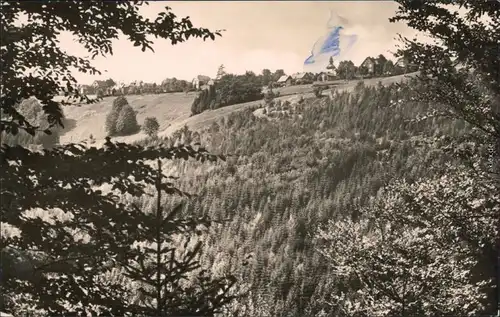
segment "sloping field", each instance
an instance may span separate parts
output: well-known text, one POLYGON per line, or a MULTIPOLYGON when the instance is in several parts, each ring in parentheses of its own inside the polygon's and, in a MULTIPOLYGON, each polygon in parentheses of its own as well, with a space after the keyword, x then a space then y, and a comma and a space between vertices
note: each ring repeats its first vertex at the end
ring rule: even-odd
MULTIPOLYGON (((140 125, 146 117, 152 116, 157 118, 160 124, 160 130, 167 128, 169 124, 189 117, 191 105, 195 97, 195 93, 168 93, 164 94, 144 95, 134 95, 126 96, 129 103, 137 113, 137 120, 140 125)), ((68 121, 66 125, 65 133, 61 137, 61 143, 78 142, 87 139, 91 133, 96 140, 104 139, 106 137, 105 124, 105 120, 107 113, 111 110, 112 102, 117 97, 106 97, 97 104, 68 106, 64 107, 64 112, 68 121)), ((132 137, 137 138, 146 137, 142 133, 121 139, 127 140, 132 137)))
MULTIPOLYGON (((145 117, 152 116, 157 118, 160 124, 160 131, 159 136, 168 136, 185 125, 194 131, 203 129, 219 119, 232 113, 246 109, 259 104, 263 101, 254 101, 230 106, 214 110, 209 110, 195 116, 190 117, 190 108, 196 93, 171 93, 165 94, 137 96, 133 95, 126 97, 130 104, 138 112, 137 118, 140 125, 145 117)), ((96 140, 96 146, 102 144, 106 136, 104 123, 106 115, 110 110, 114 97, 108 97, 100 102, 92 105, 70 106, 64 108, 66 116, 69 120, 66 131, 61 137, 61 143, 78 142, 85 140, 92 134, 96 140)), ((313 96, 312 85, 284 87, 280 90, 281 96, 276 99, 287 100, 293 94, 301 94, 306 98, 313 96)), ((403 81, 408 77, 413 77, 416 73, 383 78, 364 79, 365 85, 376 85, 379 81, 386 85, 403 81)), ((121 142, 133 142, 146 137, 143 132, 131 136, 112 138, 121 142)), ((354 80, 336 86, 338 91, 351 91, 360 80, 354 80)))

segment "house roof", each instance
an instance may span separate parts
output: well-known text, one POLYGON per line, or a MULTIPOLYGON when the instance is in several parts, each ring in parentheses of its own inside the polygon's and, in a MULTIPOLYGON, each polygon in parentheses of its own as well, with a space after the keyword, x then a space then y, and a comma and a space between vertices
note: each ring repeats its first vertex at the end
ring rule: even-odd
POLYGON ((161 83, 161 85, 167 85, 173 82, 173 79, 171 78, 168 78, 164 79, 161 83))
POLYGON ((301 79, 305 77, 305 76, 309 74, 305 72, 301 72, 303 73, 297 73, 293 75, 292 74, 292 78, 297 79, 301 79))
POLYGON ((285 75, 281 76, 278 80, 278 82, 283 82, 287 81, 290 77, 289 75, 285 75))
POLYGON ((198 81, 203 81, 207 82, 211 79, 209 78, 211 77, 203 75, 199 75, 194 79, 200 80, 198 81))
POLYGON ((135 81, 131 82, 129 86, 141 86, 143 85, 143 81, 135 81))
POLYGON ((375 64, 376 62, 376 60, 375 59, 371 57, 368 57, 360 64, 363 65, 368 62, 375 64))
POLYGON ((125 83, 123 82, 118 82, 112 87, 110 88, 113 89, 120 89, 126 87, 125 83))

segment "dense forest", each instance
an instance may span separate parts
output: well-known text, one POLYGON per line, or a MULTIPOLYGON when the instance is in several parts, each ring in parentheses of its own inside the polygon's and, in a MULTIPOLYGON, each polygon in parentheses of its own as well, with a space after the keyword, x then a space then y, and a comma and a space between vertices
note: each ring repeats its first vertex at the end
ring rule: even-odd
MULTIPOLYGON (((431 118, 423 119, 430 111, 430 105, 411 101, 409 89, 399 85, 370 87, 359 84, 354 93, 337 93, 331 98, 314 98, 307 100, 301 112, 278 121, 255 117, 250 110, 232 115, 199 134, 202 144, 206 144, 211 151, 234 155, 228 161, 217 166, 185 163, 171 166, 178 174, 189 175, 180 187, 193 190, 199 195, 189 201, 185 212, 209 216, 214 219, 229 220, 218 233, 206 237, 204 259, 214 272, 235 271, 250 289, 250 296, 238 304, 243 316, 318 316, 322 313, 329 317, 336 312, 320 301, 333 292, 331 269, 326 259, 318 251, 318 242, 314 240, 315 229, 333 219, 340 219, 346 216, 353 217, 382 187, 399 179, 405 179, 409 182, 447 172, 443 168, 452 158, 444 149, 454 139, 463 138, 471 128, 461 120, 431 118), (246 266, 239 265, 249 254, 251 258, 246 266)), ((173 138, 181 138, 185 143, 197 139, 190 130, 185 130, 173 138)), ((154 139, 146 144, 154 144, 154 139)))

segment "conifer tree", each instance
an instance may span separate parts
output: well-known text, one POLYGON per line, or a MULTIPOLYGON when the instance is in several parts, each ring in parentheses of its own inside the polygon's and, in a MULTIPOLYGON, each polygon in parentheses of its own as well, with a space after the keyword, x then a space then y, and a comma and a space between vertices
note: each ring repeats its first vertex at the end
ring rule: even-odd
POLYGON ((127 99, 123 96, 118 96, 113 102, 111 111, 108 114, 106 118, 105 127, 107 132, 109 136, 112 136, 117 134, 117 127, 116 127, 118 119, 123 108, 128 105, 128 103, 127 99))
POLYGON ((145 214, 134 235, 139 246, 132 250, 131 256, 120 263, 126 271, 125 275, 133 281, 139 282, 140 286, 138 290, 140 299, 129 308, 134 315, 155 316, 213 316, 237 297, 228 293, 236 282, 233 276, 212 279, 206 270, 201 269, 199 258, 202 246, 202 240, 190 244, 192 236, 196 231, 199 235, 203 226, 207 228, 212 224, 207 217, 198 217, 180 218, 179 214, 184 205, 180 204, 169 213, 164 212, 162 197, 162 193, 169 188, 169 183, 164 182, 165 178, 162 172, 162 162, 158 158, 157 165, 155 186, 156 194, 156 207, 154 211, 145 214), (182 235, 187 238, 183 247, 179 248, 172 244, 177 235, 182 235))
POLYGON ((116 121, 116 135, 129 135, 135 133, 139 130, 139 126, 137 122, 135 110, 134 112, 133 108, 129 105, 124 105, 119 114, 116 121))

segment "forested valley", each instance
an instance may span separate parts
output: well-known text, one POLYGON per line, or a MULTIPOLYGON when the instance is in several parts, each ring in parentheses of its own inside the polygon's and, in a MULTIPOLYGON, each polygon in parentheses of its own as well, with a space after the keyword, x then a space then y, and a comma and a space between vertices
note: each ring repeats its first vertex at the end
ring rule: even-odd
MULTIPOLYGON (((332 220, 357 219, 363 217, 362 207, 373 203, 371 197, 385 201, 380 189, 403 179, 410 183, 427 179, 438 180, 459 165, 449 146, 465 146, 472 127, 461 120, 432 117, 430 105, 411 100, 411 92, 406 85, 367 87, 360 83, 353 93, 337 93, 331 98, 311 98, 295 113, 278 121, 254 117, 251 110, 224 118, 201 133, 183 129, 169 141, 191 142, 198 140, 212 152, 230 154, 228 161, 216 165, 197 163, 172 164, 170 168, 179 174, 188 175, 181 187, 196 192, 198 196, 190 200, 184 212, 208 216, 213 219, 227 220, 215 234, 206 236, 203 259, 214 272, 236 272, 250 296, 237 305, 244 316, 327 316, 339 314, 338 307, 328 306, 328 297, 340 287, 332 272, 333 262, 319 252, 323 246, 320 239, 316 239, 317 229, 332 220)), ((483 192, 481 197, 467 197, 470 201, 487 198, 483 192)), ((402 208, 394 212, 406 213, 410 211, 402 208)), ((147 145, 154 144, 156 140, 148 140, 147 145)))
MULTIPOLYGON (((448 1, 416 2, 397 0, 398 10, 389 22, 401 22, 442 42, 434 45, 403 37, 396 55, 408 58, 419 74, 400 83, 367 85, 360 81, 352 91, 331 87, 328 95, 320 88, 294 102, 283 101, 269 91, 260 104, 218 117, 216 121, 192 132, 187 125, 173 134, 159 136, 161 122, 148 116, 140 127, 135 111, 123 95, 114 100, 106 124, 107 137, 101 145, 91 138, 80 143, 61 143, 59 135, 71 122, 64 115, 64 106, 81 106, 98 102, 79 90, 73 71, 100 75, 87 58, 74 57, 61 49, 58 34, 70 31, 91 55, 112 56, 114 40, 121 32, 144 52, 153 48, 148 35, 177 44, 193 38, 215 41, 223 32, 193 26, 189 18, 178 18, 167 6, 154 21, 141 15, 142 2, 2 2, 2 84, 1 95, 0 208, 0 313, 12 316, 321 316, 362 317, 499 315, 500 304, 500 96, 500 2, 486 0, 458 1, 465 14, 453 11, 448 1), (118 142, 115 138, 143 129, 145 137, 134 142, 118 142)), ((261 98, 257 90, 245 97, 228 82, 227 88, 238 96, 218 95, 218 105, 208 93, 192 104, 192 115, 218 110, 219 106, 261 98)), ((241 84, 253 74, 237 77, 241 84)))

